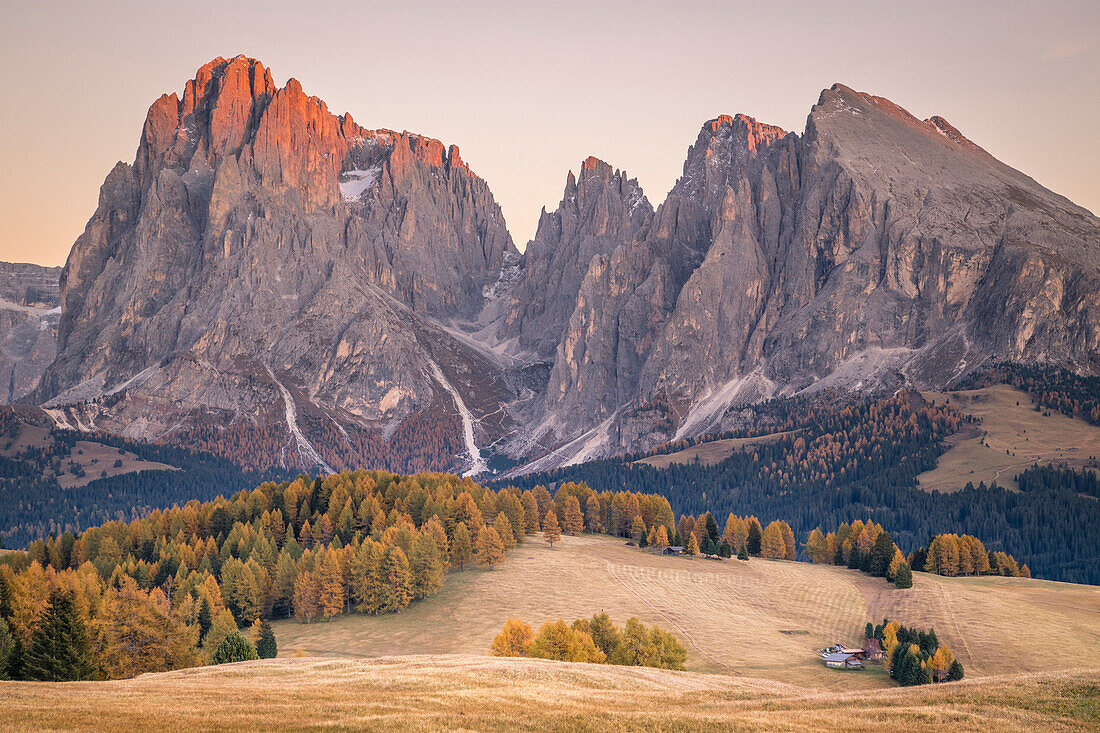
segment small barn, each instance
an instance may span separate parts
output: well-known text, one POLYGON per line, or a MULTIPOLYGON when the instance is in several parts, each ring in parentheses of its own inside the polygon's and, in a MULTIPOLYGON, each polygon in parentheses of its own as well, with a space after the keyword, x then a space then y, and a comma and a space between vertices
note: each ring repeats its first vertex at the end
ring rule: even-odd
POLYGON ((668 555, 684 555, 684 547, 680 546, 670 546, 663 549, 663 554, 668 555))
POLYGON ((867 638, 863 647, 863 650, 865 658, 871 660, 880 660, 885 656, 878 638, 867 638))

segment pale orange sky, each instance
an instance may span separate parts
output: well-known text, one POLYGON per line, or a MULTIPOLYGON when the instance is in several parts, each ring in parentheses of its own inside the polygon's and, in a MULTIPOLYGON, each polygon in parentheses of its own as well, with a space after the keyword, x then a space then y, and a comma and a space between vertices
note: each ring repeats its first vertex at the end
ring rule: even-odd
POLYGON ((179 91, 199 66, 214 57, 244 53, 264 61, 280 86, 292 75, 336 113, 350 112, 362 126, 413 130, 460 146, 464 160, 490 184, 519 248, 533 235, 540 207, 555 208, 568 171, 591 153, 637 177, 656 207, 680 173, 685 154, 705 119, 741 112, 800 133, 820 90, 838 82, 889 98, 923 119, 937 113, 1002 160, 1094 212, 1100 210, 1100 10, 1098 2, 873 2, 585 2, 581 3, 447 2, 20 2, 0 0, 0 100, 0 260, 62 264, 96 205, 99 184, 117 160, 132 162, 146 110, 161 93, 179 91))

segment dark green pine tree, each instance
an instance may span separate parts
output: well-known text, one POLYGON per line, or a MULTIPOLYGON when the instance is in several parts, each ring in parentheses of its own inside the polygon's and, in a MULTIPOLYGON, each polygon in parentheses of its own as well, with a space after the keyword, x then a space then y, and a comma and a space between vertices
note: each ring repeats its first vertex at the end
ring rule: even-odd
POLYGON ((949 668, 947 679, 949 681, 955 681, 962 680, 964 676, 964 672, 963 667, 957 659, 955 659, 949 668))
POLYGON ((237 631, 228 636, 217 646, 212 658, 212 663, 216 665, 234 662, 253 660, 257 659, 257 652, 251 641, 244 637, 237 631))
POLYGON ((742 544, 738 551, 737 557, 739 560, 746 561, 749 559, 748 551, 745 543, 742 544))
POLYGON ((872 622, 867 622, 865 626, 865 638, 868 639, 874 638, 875 631, 872 622))
POLYGON ((212 610, 208 596, 204 595, 202 601, 198 615, 198 623, 200 630, 200 639, 205 637, 211 626, 212 622, 212 610))
POLYGON ((879 534, 870 554, 870 574, 880 577, 885 577, 890 564, 894 555, 894 543, 888 532, 884 531, 879 534))
POLYGON ((847 566, 850 569, 860 569, 862 558, 858 548, 853 545, 848 559, 847 566))
POLYGON ((895 586, 900 589, 907 589, 912 587, 913 582, 912 573, 907 563, 902 562, 899 566, 895 578, 895 586))
POLYGON ((719 556, 723 558, 730 558, 732 555, 732 549, 728 541, 723 540, 719 547, 719 556))
POLYGON ((13 654, 15 650, 15 640, 11 634, 6 620, 0 616, 0 680, 9 679, 9 666, 13 654))
POLYGON ((759 556, 761 549, 762 537, 762 533, 757 522, 750 522, 747 538, 747 549, 749 554, 753 556, 759 556))
POLYGON ((25 651, 22 661, 22 675, 25 679, 44 681, 74 681, 88 679, 92 672, 89 643, 86 629, 76 609, 71 594, 56 590, 51 595, 49 603, 39 627, 33 634, 29 648, 25 651))
POLYGON ((708 511, 705 515, 705 525, 707 534, 712 543, 717 547, 719 538, 719 529, 717 523, 712 514, 708 511))
POLYGON ((260 636, 259 640, 256 646, 256 651, 259 658, 264 659, 275 658, 277 654, 277 646, 272 627, 266 620, 261 621, 260 636))

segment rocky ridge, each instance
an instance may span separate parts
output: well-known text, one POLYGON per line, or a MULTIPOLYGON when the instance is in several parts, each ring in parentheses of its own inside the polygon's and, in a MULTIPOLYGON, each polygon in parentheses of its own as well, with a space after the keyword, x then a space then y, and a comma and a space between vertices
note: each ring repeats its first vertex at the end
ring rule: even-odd
POLYGON ((279 449, 269 462, 337 469, 383 454, 419 453, 425 467, 482 470, 492 455, 506 456, 523 470, 561 465, 730 426, 743 405, 773 395, 835 387, 945 386, 989 358, 1059 363, 1081 371, 1100 372, 1100 220, 993 158, 941 117, 922 121, 884 99, 836 85, 823 92, 800 135, 737 114, 708 121, 688 151, 682 176, 655 211, 634 178, 593 157, 568 176, 558 209, 541 213, 537 234, 520 256, 486 184, 470 171, 455 148, 412 133, 362 129, 348 115, 334 116, 293 79, 278 90, 260 62, 240 57, 204 65, 183 91, 153 103, 133 165, 119 164, 103 184, 100 205, 62 272, 58 354, 35 394, 58 421, 156 439, 256 429, 279 449))
POLYGON ((59 277, 61 268, 21 263, 0 263, 0 403, 22 402, 35 390, 45 369, 54 359, 56 352, 57 325, 60 317, 59 296, 59 277))

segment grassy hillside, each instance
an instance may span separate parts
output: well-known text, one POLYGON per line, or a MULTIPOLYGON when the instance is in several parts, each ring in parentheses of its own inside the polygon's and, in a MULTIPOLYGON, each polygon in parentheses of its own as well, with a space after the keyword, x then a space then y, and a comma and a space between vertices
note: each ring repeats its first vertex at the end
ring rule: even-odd
POLYGON ((769 681, 641 668, 463 656, 409 656, 366 661, 307 659, 270 660, 143 676, 133 680, 103 683, 0 683, 5 706, 1 729, 36 729, 156 731, 210 729, 241 731, 266 730, 373 730, 702 731, 902 730, 911 731, 1088 731, 1100 724, 1100 672, 1019 675, 912 688, 845 693, 821 692, 769 681))
POLYGON ((1026 392, 1002 384, 980 389, 944 393, 926 392, 923 396, 942 405, 947 401, 958 410, 981 419, 980 424, 967 426, 946 440, 949 449, 938 458, 936 468, 918 475, 919 486, 926 490, 957 491, 967 483, 995 482, 1008 488, 1016 488, 1015 474, 1037 462, 1041 465, 1064 464, 1074 467, 1096 466, 1100 450, 1100 428, 1078 417, 1070 417, 1050 410, 1034 411, 1035 403, 1026 392))
POLYGON ((764 445, 775 442, 800 431, 793 430, 774 433, 756 437, 719 439, 700 443, 684 449, 670 453, 661 453, 635 461, 635 463, 648 465, 658 468, 666 468, 671 465, 697 462, 707 466, 714 465, 730 457, 733 453, 755 445, 764 445))
POLYGON ((626 546, 620 540, 591 535, 565 538, 553 549, 536 540, 520 546, 498 570, 458 572, 449 576, 442 592, 396 614, 342 616, 328 623, 277 622, 276 633, 281 657, 301 652, 310 655, 374 657, 420 653, 485 655, 492 639, 509 617, 520 617, 535 626, 560 617, 570 620, 604 609, 620 624, 631 616, 670 629, 686 643, 689 670, 732 674, 830 690, 850 690, 894 685, 882 671, 840 672, 823 668, 815 650, 829 643, 859 641, 865 621, 891 616, 913 626, 932 627, 965 666, 968 677, 1098 666, 1100 654, 1100 591, 1099 587, 1007 578, 949 578, 917 573, 911 590, 898 590, 881 580, 839 567, 754 559, 747 563, 659 556, 626 546))

